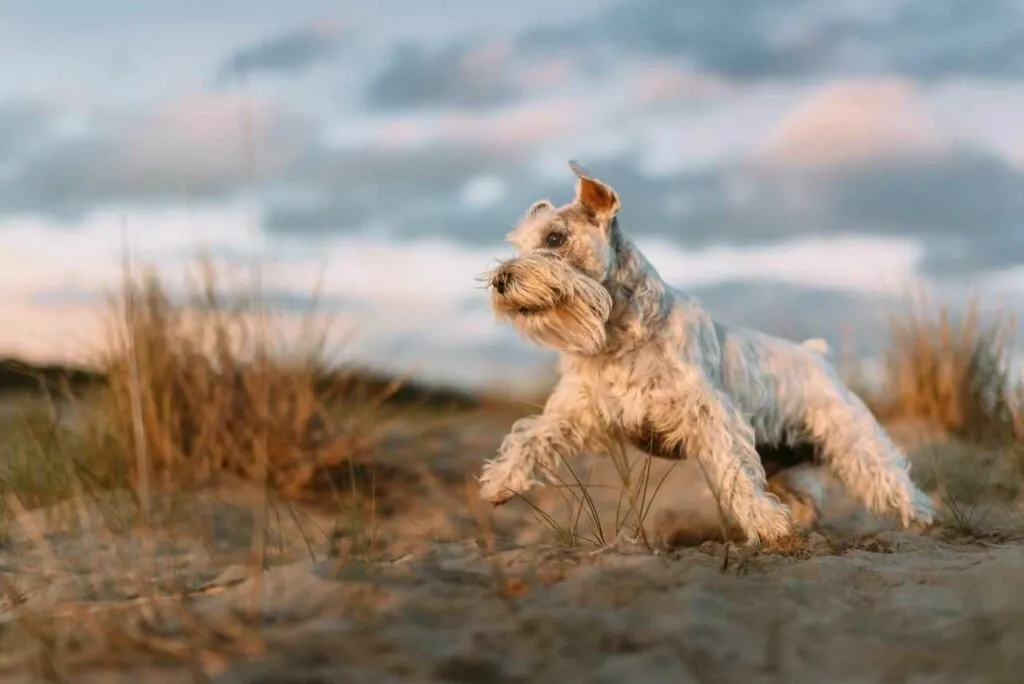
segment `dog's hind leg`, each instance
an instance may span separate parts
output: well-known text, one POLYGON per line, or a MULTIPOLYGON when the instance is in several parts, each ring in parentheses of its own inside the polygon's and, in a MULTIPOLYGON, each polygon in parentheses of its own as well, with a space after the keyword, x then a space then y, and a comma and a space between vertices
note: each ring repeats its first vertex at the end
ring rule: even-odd
POLYGON ((790 508, 794 525, 798 530, 807 531, 816 525, 821 516, 826 497, 825 488, 818 475, 816 466, 805 464, 779 471, 768 479, 767 491, 775 495, 790 508))
POLYGON ((810 439, 820 446, 822 462, 852 494, 876 515, 895 517, 907 528, 914 522, 928 524, 934 519, 935 511, 931 499, 914 484, 909 475, 909 465, 905 456, 892 441, 863 402, 826 369, 812 385, 804 389, 805 403, 803 420, 810 439))
POLYGON ((820 477, 818 449, 807 440, 794 443, 764 444, 758 443, 757 449, 768 478, 766 490, 775 495, 790 508, 795 526, 798 530, 806 531, 814 527, 821 516, 826 497, 826 489, 820 477))

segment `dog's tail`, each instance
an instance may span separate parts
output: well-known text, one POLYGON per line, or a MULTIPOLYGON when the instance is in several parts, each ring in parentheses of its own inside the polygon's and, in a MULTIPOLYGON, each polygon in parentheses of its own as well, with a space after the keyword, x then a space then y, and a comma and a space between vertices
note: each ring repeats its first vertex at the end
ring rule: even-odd
POLYGON ((819 338, 813 338, 805 340, 801 344, 801 346, 817 353, 823 356, 828 356, 830 352, 830 348, 826 340, 819 338))

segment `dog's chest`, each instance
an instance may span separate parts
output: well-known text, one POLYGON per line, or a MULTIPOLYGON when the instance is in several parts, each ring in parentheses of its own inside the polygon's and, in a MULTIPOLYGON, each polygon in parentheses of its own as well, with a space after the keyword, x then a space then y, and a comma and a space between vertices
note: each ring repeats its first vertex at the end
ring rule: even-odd
POLYGON ((669 445, 669 441, 655 427, 667 423, 660 414, 670 407, 674 373, 672 367, 651 365, 606 366, 590 377, 587 386, 593 409, 598 413, 610 432, 648 454, 662 458, 677 460, 686 458, 686 454, 679 448, 669 445))
POLYGON ((645 421, 638 426, 620 429, 619 434, 620 438, 625 440, 641 451, 652 456, 669 460, 685 460, 687 456, 682 444, 671 445, 662 434, 655 429, 652 423, 645 421))

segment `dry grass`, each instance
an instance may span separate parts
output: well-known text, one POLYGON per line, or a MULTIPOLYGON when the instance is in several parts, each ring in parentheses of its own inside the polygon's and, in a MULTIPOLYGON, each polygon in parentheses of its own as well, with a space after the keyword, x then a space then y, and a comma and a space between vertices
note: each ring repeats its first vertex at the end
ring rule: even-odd
POLYGON ((293 498, 310 485, 318 470, 337 467, 369 444, 370 436, 361 429, 368 423, 349 420, 338 426, 327 408, 340 402, 347 389, 343 377, 329 374, 324 368, 326 328, 315 326, 315 318, 291 347, 279 348, 261 313, 258 294, 226 298, 213 270, 207 266, 186 302, 174 304, 158 280, 152 276, 126 284, 123 300, 115 307, 110 326, 110 342, 98 366, 108 380, 96 398, 97 413, 104 418, 105 439, 117 445, 137 481, 142 462, 162 485, 193 486, 208 484, 224 473, 255 481, 265 478, 269 488, 293 498), (256 455, 265 451, 266 464, 256 455))
POLYGON ((555 472, 550 474, 559 499, 557 509, 549 510, 525 496, 519 495, 534 512, 536 518, 560 544, 571 547, 591 546, 604 549, 623 539, 622 534, 626 533, 628 539, 651 547, 645 526, 658 494, 677 462, 658 478, 654 478, 652 472, 652 459, 645 455, 625 448, 618 442, 606 441, 602 446, 614 468, 616 481, 612 484, 593 484, 593 466, 578 458, 575 466, 568 461, 562 465, 568 476, 555 472), (600 489, 614 489, 614 508, 608 516, 606 497, 600 495, 600 489))
MULTIPOLYGON (((100 378, 85 390, 73 390, 69 385, 40 381, 42 396, 0 422, 0 494, 15 494, 27 509, 50 506, 81 493, 92 498, 105 490, 129 491, 136 500, 138 520, 146 523, 153 496, 196 491, 241 483, 264 493, 263 516, 277 503, 310 497, 336 512, 335 530, 327 533, 365 551, 373 545, 376 505, 372 468, 368 466, 375 445, 399 416, 385 401, 402 386, 399 379, 383 385, 365 382, 362 373, 328 365, 330 320, 314 307, 289 327, 277 324, 264 309, 258 290, 226 286, 208 261, 201 261, 186 293, 175 298, 151 272, 137 276, 126 270, 121 292, 111 299, 106 318, 108 336, 95 365, 100 378)), ((0 497, 0 524, 12 517, 0 497)))
MULTIPOLYGON (((130 559, 88 561, 90 581, 118 583, 117 593, 139 598, 101 610, 87 610, 76 604, 32 609, 18 576, 0 573, 0 598, 12 628, 0 636, 6 658, 0 658, 0 671, 28 668, 59 680, 83 658, 122 653, 126 661, 193 661, 199 673, 209 662, 258 649, 258 625, 249 617, 224 616, 223 628, 193 615, 178 586, 182 583, 164 547, 176 544, 190 500, 199 492, 242 484, 263 494, 245 503, 245 515, 228 514, 234 538, 249 534, 249 566, 261 572, 274 558, 272 532, 281 538, 283 508, 305 541, 307 532, 286 500, 310 496, 334 503, 333 529, 318 530, 328 556, 344 540, 348 557, 375 553, 375 502, 359 479, 363 470, 354 460, 368 456, 393 416, 383 402, 402 385, 398 380, 383 388, 365 386, 359 374, 327 365, 330 319, 314 306, 287 338, 265 309, 258 289, 238 290, 224 285, 209 262, 203 261, 185 296, 175 297, 151 272, 138 276, 126 269, 121 293, 111 299, 106 321, 108 337, 96 364, 101 379, 83 391, 41 379, 42 395, 3 420, 0 465, 0 542, 42 561, 41 571, 56 582, 80 582, 81 569, 52 546, 51 530, 61 530, 57 539, 80 538, 75 548, 102 548, 113 535, 142 541, 130 559), (186 626, 171 638, 159 634, 168 619, 186 626), (167 573, 172 579, 154 583, 153 578, 167 573), (43 520, 33 514, 42 507, 43 520)), ((222 532, 189 531, 191 548, 222 532)), ((211 520, 204 510, 189 526, 211 520)), ((254 602, 262 589, 254 583, 254 602)))
POLYGON ((981 442, 1006 442, 1018 439, 1020 379, 1012 372, 1009 361, 1015 345, 1016 318, 999 311, 986 318, 977 300, 972 300, 963 313, 955 313, 947 306, 933 304, 924 297, 913 303, 907 314, 891 318, 889 344, 883 356, 886 385, 881 396, 874 399, 872 408, 885 419, 918 419, 932 423, 964 439, 981 442))
POLYGON ((235 289, 223 286, 209 262, 203 262, 189 292, 177 302, 152 273, 126 279, 121 296, 110 304, 107 344, 95 364, 105 379, 80 408, 80 426, 88 441, 119 468, 124 468, 137 487, 145 477, 155 486, 197 487, 216 483, 224 475, 252 482, 266 481, 267 487, 287 498, 296 497, 312 485, 319 472, 334 469, 369 449, 378 434, 376 418, 386 394, 398 388, 397 382, 382 395, 367 397, 359 382, 343 370, 327 367, 329 319, 315 312, 301 320, 299 334, 291 341, 274 336, 275 324, 264 311, 259 293, 227 294, 235 289))
POLYGON ((872 409, 884 423, 904 422, 925 424, 938 432, 919 450, 915 472, 924 488, 936 491, 943 503, 942 519, 948 527, 967 534, 981 531, 995 509, 1013 515, 1012 504, 1024 489, 1024 387, 1011 359, 1016 349, 1017 318, 1002 310, 986 315, 977 299, 971 300, 961 313, 923 296, 912 300, 908 312, 891 318, 889 344, 883 355, 883 386, 876 392, 862 392, 872 409))

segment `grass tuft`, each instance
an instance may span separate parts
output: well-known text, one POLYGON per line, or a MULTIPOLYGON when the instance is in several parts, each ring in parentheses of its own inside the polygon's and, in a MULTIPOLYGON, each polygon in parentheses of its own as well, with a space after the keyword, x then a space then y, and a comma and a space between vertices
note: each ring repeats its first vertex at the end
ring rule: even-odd
POLYGON ((35 378, 37 391, 0 417, 0 532, 7 533, 7 524, 14 516, 5 503, 8 494, 16 495, 26 509, 49 508, 83 493, 93 500, 110 489, 131 495, 141 523, 148 524, 150 502, 160 491, 176 499, 182 493, 247 483, 273 506, 304 499, 330 504, 339 518, 322 536, 343 537, 351 553, 375 545, 376 492, 384 483, 376 482, 371 462, 377 444, 390 427, 389 398, 404 388, 400 379, 365 378, 361 371, 329 364, 328 336, 332 322, 317 306, 280 324, 264 310, 258 288, 230 287, 208 261, 201 261, 182 295, 171 292, 151 270, 136 276, 126 271, 120 292, 111 297, 105 314, 106 334, 87 383, 64 381, 51 372, 35 378))
POLYGON ((986 319, 977 300, 972 300, 962 314, 954 313, 948 306, 934 305, 922 296, 905 315, 891 318, 890 342, 883 356, 886 385, 881 396, 872 402, 876 412, 886 419, 917 419, 932 423, 963 439, 985 443, 1006 443, 1018 440, 1020 383, 1011 370, 1010 357, 1014 349, 1017 319, 1000 311, 986 319))
POLYGON ((93 396, 87 428, 98 446, 118 459, 138 483, 143 462, 157 486, 193 487, 214 484, 225 475, 265 484, 284 498, 295 498, 312 485, 318 473, 348 463, 354 454, 366 451, 372 442, 366 413, 372 406, 357 408, 358 402, 349 402, 344 412, 334 411, 354 389, 345 374, 325 368, 328 326, 309 315, 297 340, 285 344, 272 336, 273 325, 262 316, 258 294, 228 295, 210 265, 205 263, 186 298, 176 302, 152 272, 126 282, 119 302, 112 302, 108 319, 108 343, 97 364, 105 380, 93 396), (255 455, 265 453, 265 464, 255 455))
POLYGON ((525 496, 520 496, 532 510, 537 521, 552 534, 559 543, 569 547, 593 546, 599 548, 606 548, 620 540, 625 532, 630 540, 639 542, 651 549, 646 529, 646 523, 658 494, 676 463, 657 479, 652 474, 652 457, 628 449, 615 440, 605 440, 601 445, 613 465, 616 481, 612 484, 593 483, 593 463, 588 463, 586 470, 567 461, 563 464, 567 478, 556 472, 549 473, 553 482, 551 486, 559 495, 560 510, 548 510, 525 496), (614 490, 614 507, 611 511, 607 496, 600 495, 603 490, 614 490), (611 512, 610 521, 603 513, 611 512))
POLYGON ((914 474, 925 490, 934 490, 942 502, 940 521, 954 531, 974 534, 989 524, 993 512, 1012 513, 1013 503, 1024 489, 1024 389, 1012 358, 1016 349, 1017 318, 1001 310, 985 315, 978 300, 973 298, 961 312, 923 296, 913 299, 908 311, 890 319, 890 342, 882 356, 883 383, 878 392, 862 392, 875 414, 885 423, 918 423, 936 431, 916 447, 914 474))

